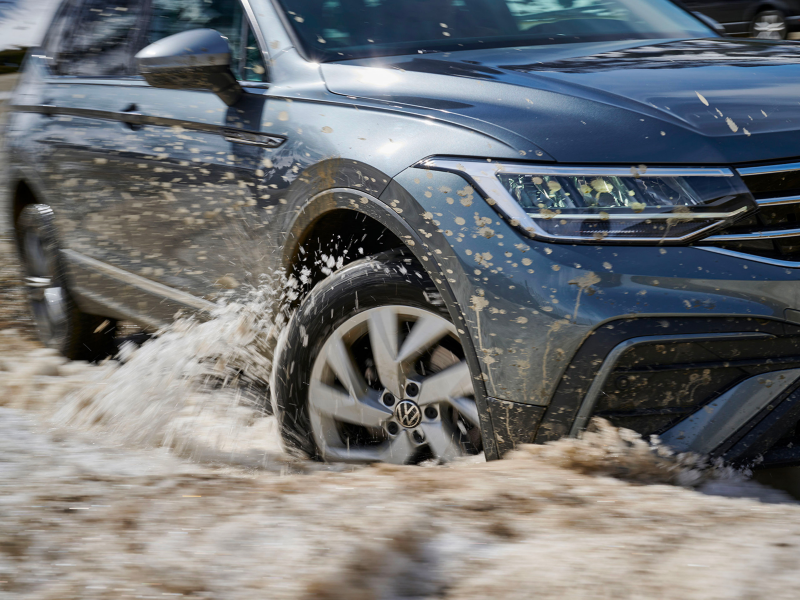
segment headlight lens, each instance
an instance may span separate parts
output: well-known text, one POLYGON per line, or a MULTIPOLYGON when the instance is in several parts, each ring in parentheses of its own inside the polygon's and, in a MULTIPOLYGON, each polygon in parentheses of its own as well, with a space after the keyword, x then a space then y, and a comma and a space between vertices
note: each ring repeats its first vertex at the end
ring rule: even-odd
POLYGON ((513 224, 521 227, 533 236, 561 241, 590 242, 684 243, 702 236, 742 216, 755 206, 747 187, 731 170, 722 168, 655 168, 637 167, 629 169, 518 165, 433 159, 428 161, 425 167, 465 173, 479 188, 489 203, 495 205, 513 224))

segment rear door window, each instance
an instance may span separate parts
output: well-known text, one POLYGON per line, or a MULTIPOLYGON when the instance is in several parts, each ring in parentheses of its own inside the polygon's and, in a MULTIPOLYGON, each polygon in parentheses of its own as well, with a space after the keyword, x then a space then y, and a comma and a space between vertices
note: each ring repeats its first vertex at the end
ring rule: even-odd
POLYGON ((239 0, 151 0, 151 19, 146 38, 148 44, 169 36, 189 30, 203 28, 214 29, 228 39, 232 56, 232 71, 240 81, 265 82, 265 67, 255 37, 239 0))
POLYGON ((56 70, 58 74, 88 77, 122 77, 134 74, 133 55, 142 38, 141 23, 143 11, 143 0, 85 0, 81 2, 75 2, 63 22, 66 26, 60 31, 56 70))

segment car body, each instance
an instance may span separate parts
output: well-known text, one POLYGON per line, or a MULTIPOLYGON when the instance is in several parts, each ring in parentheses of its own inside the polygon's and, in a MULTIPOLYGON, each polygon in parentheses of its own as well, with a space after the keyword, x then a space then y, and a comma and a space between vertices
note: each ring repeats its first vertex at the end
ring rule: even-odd
MULTIPOLYGON (((657 8, 689 28, 683 36, 653 39, 587 39, 574 43, 473 47, 452 51, 354 51, 346 57, 313 30, 320 15, 261 0, 235 1, 251 32, 238 55, 241 92, 227 96, 190 88, 187 79, 164 75, 156 88, 146 80, 168 63, 181 70, 181 53, 208 52, 208 28, 195 38, 165 39, 139 53, 140 76, 133 67, 135 52, 146 45, 147 12, 125 11, 115 31, 137 31, 129 48, 111 43, 101 58, 83 64, 58 48, 70 31, 92 31, 69 20, 69 2, 57 16, 42 49, 31 52, 12 100, 5 135, 8 164, 3 180, 2 211, 17 224, 29 205, 46 206, 73 300, 82 314, 161 327, 179 311, 210 311, 216 298, 283 269, 289 275, 303 314, 309 296, 364 257, 397 251, 431 283, 423 298, 442 310, 463 350, 470 393, 474 400, 485 456, 495 459, 521 443, 544 442, 579 433, 595 415, 648 436, 656 434, 673 447, 747 462, 766 454, 768 463, 794 462, 800 374, 800 224, 799 47, 790 43, 722 38, 682 9, 663 1, 657 8), (665 183, 708 190, 710 200, 660 213, 623 199, 612 211, 603 208, 612 180, 635 194, 655 194, 665 183), (522 210, 520 191, 569 205, 566 188, 580 179, 585 211, 540 204, 522 210), (643 232, 630 238, 626 218, 643 232)), ((395 399, 411 402, 392 418, 404 422, 415 395, 394 380, 395 399)), ((286 344, 309 346, 308 320, 286 344)), ((335 368, 326 385, 347 388, 347 384, 335 368)), ((348 322, 358 326, 359 289, 348 322)), ((543 24, 545 37, 560 26, 557 18, 543 24)), ((417 303, 408 322, 422 323, 417 303)))
POLYGON ((723 25, 728 34, 738 36, 748 36, 766 39, 785 39, 788 34, 800 30, 800 2, 792 0, 684 0, 684 4, 693 11, 697 11, 715 20, 723 25))

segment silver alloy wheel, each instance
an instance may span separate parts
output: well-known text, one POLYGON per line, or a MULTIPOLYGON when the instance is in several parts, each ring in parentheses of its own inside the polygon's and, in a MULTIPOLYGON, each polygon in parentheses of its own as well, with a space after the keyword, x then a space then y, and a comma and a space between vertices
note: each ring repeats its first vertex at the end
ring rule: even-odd
POLYGON ((404 464, 421 455, 447 461, 466 454, 476 454, 475 436, 479 436, 480 428, 471 375, 467 362, 443 347, 442 340, 459 340, 455 327, 440 315, 418 308, 392 305, 369 309, 349 319, 336 329, 324 344, 313 365, 309 390, 309 409, 312 433, 322 456, 327 460, 358 462, 379 461, 404 464), (363 429, 368 435, 355 444, 341 430, 349 425, 363 429), (438 356, 439 369, 435 373, 419 367, 423 356, 438 356), (368 342, 370 357, 357 359, 354 354, 354 347, 368 342))
POLYGON ((25 232, 23 240, 26 274, 24 282, 28 291, 28 295, 36 325, 42 340, 46 340, 49 346, 57 347, 61 341, 67 321, 66 302, 64 290, 57 282, 57 274, 56 257, 51 255, 45 248, 41 238, 35 231, 29 230, 25 232))
POLYGON ((784 17, 779 12, 765 12, 756 16, 752 26, 752 37, 763 39, 783 40, 786 36, 786 25, 784 17))

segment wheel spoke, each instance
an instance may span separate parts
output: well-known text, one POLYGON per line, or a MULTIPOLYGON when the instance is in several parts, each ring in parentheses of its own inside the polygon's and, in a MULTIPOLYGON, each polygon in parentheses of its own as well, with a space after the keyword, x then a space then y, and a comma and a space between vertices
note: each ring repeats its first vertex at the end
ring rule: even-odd
POLYGON ((349 350, 345 345, 340 337, 331 340, 331 345, 325 358, 328 364, 344 387, 354 399, 361 398, 366 394, 367 386, 353 359, 349 350))
POLYGON ((413 360, 422 354, 449 332, 451 328, 450 324, 440 316, 431 314, 423 316, 416 322, 408 336, 406 338, 398 354, 397 360, 402 363, 413 360))
POLYGON ((321 382, 315 382, 311 387, 309 394, 310 402, 317 411, 332 418, 354 424, 370 427, 378 427, 392 415, 392 411, 368 396, 357 399, 342 391, 321 382))
POLYGON ((445 317, 422 308, 399 305, 384 305, 362 311, 338 326, 324 344, 312 367, 307 398, 311 431, 320 453, 326 460, 349 462, 369 462, 382 461, 399 464, 408 464, 429 451, 439 459, 449 461, 474 449, 463 446, 462 416, 468 428, 479 425, 478 412, 474 400, 473 381, 466 361, 457 362, 438 373, 421 377, 413 365, 420 357, 433 350, 444 337, 455 335, 455 328, 445 317), (394 417, 396 403, 384 395, 383 389, 401 402, 405 396, 406 379, 412 371, 419 391, 408 391, 419 405, 439 404, 417 426, 406 429, 387 425, 394 417), (342 429, 342 422, 369 428, 370 435, 351 435, 349 428, 342 429), (366 369, 375 371, 381 386, 366 380, 366 369), (368 339, 372 355, 362 356, 362 348, 368 339), (407 322, 411 327, 403 338, 407 322))
POLYGON ((402 431, 396 438, 376 447, 365 447, 327 446, 322 450, 326 460, 331 461, 354 462, 385 462, 397 464, 405 464, 409 462, 415 452, 416 448, 406 431, 402 431))
POLYGON ((466 360, 428 377, 422 381, 420 393, 417 401, 421 406, 451 398, 463 397, 474 393, 472 378, 466 360))
POLYGON ((385 448, 380 454, 380 460, 384 462, 399 464, 405 464, 410 460, 416 449, 410 438, 410 431, 404 430, 393 440, 387 444, 385 448))
POLYGON ((454 398, 448 398, 448 403, 452 406, 467 420, 475 426, 480 426, 480 421, 477 406, 474 400, 472 399, 461 397, 454 398))
POLYGON ((401 386, 401 364, 397 359, 398 329, 398 315, 394 309, 389 307, 374 311, 370 314, 368 323, 369 335, 373 356, 381 384, 397 397, 402 397, 403 393, 401 386))
POLYGON ((444 461, 449 461, 454 459, 463 455, 463 451, 458 440, 459 436, 457 431, 447 421, 440 421, 435 423, 425 423, 420 426, 425 434, 426 440, 435 456, 444 461))

